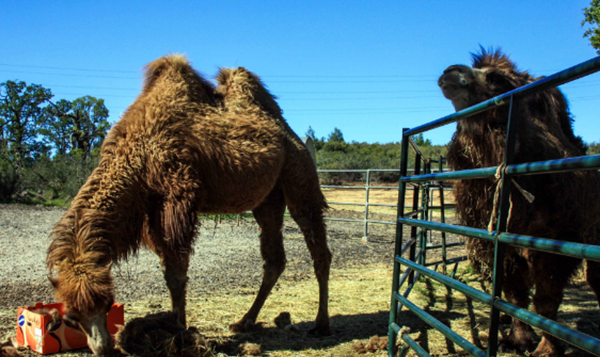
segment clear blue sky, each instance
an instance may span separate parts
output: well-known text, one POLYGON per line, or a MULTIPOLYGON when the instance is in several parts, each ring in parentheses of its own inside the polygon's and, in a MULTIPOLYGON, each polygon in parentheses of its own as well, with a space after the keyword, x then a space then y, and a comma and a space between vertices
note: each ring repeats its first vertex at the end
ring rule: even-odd
MULTIPOLYGON (((590 0, 503 1, 499 2, 475 1, 230 1, 5 1, 0 1, 0 81, 17 80, 39 84, 51 89, 57 99, 73 99, 85 95, 103 98, 110 112, 110 121, 115 122, 140 91, 143 65, 167 53, 185 53, 197 70, 212 79, 219 67, 243 66, 259 75, 279 101, 289 125, 302 137, 310 125, 319 137, 326 137, 336 127, 342 130, 346 141, 385 143, 399 141, 403 127, 414 127, 454 112, 451 103, 444 98, 437 86, 437 78, 448 65, 470 63, 470 53, 478 51, 479 46, 503 48, 519 66, 537 76, 551 74, 597 56, 580 25, 583 18, 582 8, 589 6, 590 0)), ((561 87, 570 101, 575 120, 575 131, 587 141, 600 141, 597 109, 600 105, 600 75, 596 74, 561 87)), ((452 124, 425 134, 435 144, 447 144, 456 126, 452 124)))

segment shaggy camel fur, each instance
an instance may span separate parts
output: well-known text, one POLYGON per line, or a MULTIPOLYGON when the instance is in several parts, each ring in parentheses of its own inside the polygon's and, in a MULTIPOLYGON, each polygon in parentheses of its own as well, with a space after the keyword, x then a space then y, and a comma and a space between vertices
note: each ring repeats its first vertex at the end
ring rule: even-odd
MULTIPOLYGON (((531 204, 515 188, 511 196, 512 210, 507 230, 512 233, 590 244, 598 244, 600 176, 594 171, 580 171, 569 173, 551 174, 515 177, 517 183, 536 197, 531 204)), ((574 133, 566 99, 557 88, 519 99, 519 124, 515 154, 515 163, 521 163, 565 158, 585 155, 586 146, 574 133)), ((503 290, 506 300, 526 309, 530 302, 529 290, 535 285, 533 302, 536 313, 555 320, 563 297, 563 290, 582 260, 533 250, 508 247, 504 264, 505 273, 503 290)), ((439 79, 439 84, 445 96, 452 101, 458 111, 537 80, 527 73, 519 71, 511 60, 500 51, 486 51, 482 49, 482 53, 473 57, 473 67, 458 65, 450 66, 439 79)), ((459 121, 450 145, 447 159, 451 168, 457 170, 497 166, 503 163, 508 119, 508 104, 459 121)), ((463 225, 479 228, 487 228, 493 209, 493 201, 496 185, 493 179, 458 180, 454 188, 458 217, 463 225)), ((469 258, 487 276, 493 271, 493 243, 472 238, 468 242, 469 258)), ((500 344, 503 349, 529 350, 534 347, 531 328, 517 319, 513 319, 511 334, 500 344)), ((557 338, 543 332, 543 337, 533 355, 563 355, 564 348, 557 338)), ((600 292, 600 263, 588 261, 586 278, 598 297, 600 292)))
POLYGON ((103 144, 100 162, 53 231, 47 259, 57 298, 64 303, 69 319, 77 321, 88 336, 89 345, 96 354, 106 354, 114 346, 106 328, 106 314, 113 301, 114 294, 111 265, 137 251, 142 246, 149 247, 159 256, 167 285, 170 291, 173 310, 185 327, 185 295, 189 260, 195 236, 199 213, 240 213, 251 209, 261 229, 260 238, 264 272, 263 282, 253 305, 241 320, 230 326, 236 332, 252 327, 266 299, 285 267, 286 261, 282 238, 283 215, 286 206, 302 231, 313 260, 320 291, 318 312, 313 332, 329 334, 328 299, 328 283, 331 255, 327 245, 323 213, 327 205, 320 189, 315 165, 301 141, 287 125, 274 98, 265 88, 258 77, 243 68, 221 70, 217 77, 218 85, 216 89, 193 70, 185 58, 172 54, 148 64, 142 92, 112 129, 103 144))

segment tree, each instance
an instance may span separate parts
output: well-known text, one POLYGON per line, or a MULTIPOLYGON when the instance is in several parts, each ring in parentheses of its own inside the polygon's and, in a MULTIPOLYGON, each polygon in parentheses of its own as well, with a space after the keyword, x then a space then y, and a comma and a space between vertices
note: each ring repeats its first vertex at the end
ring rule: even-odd
POLYGON ((68 114, 71 108, 72 104, 70 101, 62 99, 55 104, 53 103, 45 108, 48 114, 48 119, 44 124, 40 130, 40 134, 44 137, 45 141, 53 147, 55 155, 65 155, 71 150, 72 118, 68 114))
POLYGON ((314 142, 316 139, 315 132, 312 128, 310 125, 306 133, 305 134, 306 136, 311 138, 314 142))
POLYGON ((337 128, 334 128, 333 132, 329 134, 328 141, 329 142, 345 142, 344 139, 343 135, 341 131, 341 130, 336 127, 337 128))
POLYGON ((73 135, 73 143, 74 149, 79 149, 83 151, 84 157, 89 157, 93 149, 99 147, 107 133, 110 125, 107 119, 109 114, 108 110, 104 104, 104 100, 89 96, 76 99, 72 104, 72 117, 74 122, 73 135))
POLYGON ((424 137, 423 133, 421 133, 417 135, 412 136, 413 140, 417 146, 432 146, 432 143, 430 139, 424 139, 424 137))
POLYGON ((82 155, 84 159, 90 157, 94 149, 99 147, 107 133, 110 125, 107 119, 109 114, 108 110, 104 104, 104 100, 95 98, 90 96, 86 96, 77 99, 72 102, 65 100, 61 100, 55 104, 51 104, 47 109, 52 119, 47 122, 42 131, 49 142, 51 142, 57 154, 65 154, 70 153, 74 150, 82 155))
POLYGON ((583 28, 587 22, 590 26, 584 33, 584 37, 589 37, 592 46, 597 50, 597 54, 600 54, 600 28, 597 26, 600 25, 600 0, 592 0, 590 6, 583 9, 584 15, 584 19, 581 24, 583 28))
POLYGON ((39 128, 46 119, 46 113, 41 106, 52 98, 51 91, 39 85, 33 84, 28 86, 25 82, 18 82, 8 81, 0 84, 0 156, 12 163, 17 170, 21 168, 36 156, 47 152, 47 147, 38 138, 39 128))
POLYGON ((595 155, 600 154, 600 141, 598 142, 592 142, 588 144, 588 149, 587 154, 590 155, 595 155))

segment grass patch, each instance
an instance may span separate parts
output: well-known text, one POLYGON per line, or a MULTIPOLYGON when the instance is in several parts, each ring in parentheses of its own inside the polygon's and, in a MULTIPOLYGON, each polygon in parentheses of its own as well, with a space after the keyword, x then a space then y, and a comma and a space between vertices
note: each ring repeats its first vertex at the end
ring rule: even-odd
MULTIPOLYGON (((312 326, 318 304, 318 285, 311 276, 299 281, 284 280, 277 284, 262 310, 258 320, 262 327, 252 332, 233 335, 227 327, 240 319, 253 302, 257 289, 240 289, 232 287, 231 292, 223 294, 200 294, 191 289, 188 293, 188 326, 195 326, 213 345, 216 356, 236 355, 235 351, 239 345, 247 342, 262 345, 263 356, 278 357, 289 356, 293 357, 308 356, 320 357, 341 356, 355 357, 362 356, 388 356, 386 351, 359 353, 352 347, 357 340, 366 342, 371 336, 386 336, 389 316, 392 270, 388 265, 379 264, 353 268, 332 270, 330 284, 330 312, 333 335, 325 337, 313 337, 307 333, 312 326), (298 328, 288 331, 277 328, 273 319, 283 312, 290 312, 292 323, 298 328)), ((428 278, 421 278, 409 296, 410 300, 477 346, 485 351, 487 347, 489 323, 489 307, 428 278)), ((575 277, 565 296, 565 301, 559 313, 559 321, 594 337, 600 337, 600 331, 596 321, 600 321, 600 316, 595 297, 580 274, 575 277)), ((411 328, 410 336, 433 355, 463 356, 467 353, 403 307, 399 317, 399 324, 411 328)), ((168 310, 171 305, 167 296, 150 296, 146 299, 125 304, 126 321, 149 314, 168 310)), ((468 268, 468 264, 463 263, 456 274, 460 280, 479 290, 486 289, 482 279, 468 268)), ((3 333, 14 334, 15 311, 0 310, 3 333)), ((65 356, 91 356, 85 349, 60 355, 65 356)), ((569 349, 566 356, 576 357, 589 355, 575 349, 569 349)), ((507 333, 510 325, 502 325, 503 332, 507 333)), ((411 350, 408 356, 417 356, 411 350)), ((27 351, 26 356, 35 356, 27 351)), ((518 356, 508 354, 502 356, 518 356)))

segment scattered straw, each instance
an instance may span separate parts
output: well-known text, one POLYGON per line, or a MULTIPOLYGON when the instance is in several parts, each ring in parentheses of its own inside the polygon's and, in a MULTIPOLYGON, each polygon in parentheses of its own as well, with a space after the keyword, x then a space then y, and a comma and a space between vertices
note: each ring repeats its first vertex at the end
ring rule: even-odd
POLYGON ((360 340, 354 341, 352 348, 355 352, 360 353, 374 352, 386 350, 388 345, 388 336, 373 336, 367 342, 360 340))
POLYGON ((1 344, 0 345, 0 357, 18 357, 23 356, 19 351, 19 350, 23 350, 27 349, 23 347, 18 345, 15 340, 11 339, 10 339, 5 342, 1 344))
POLYGON ((237 350, 237 354, 240 356, 258 356, 262 354, 262 350, 260 345, 247 342, 240 345, 237 350))

